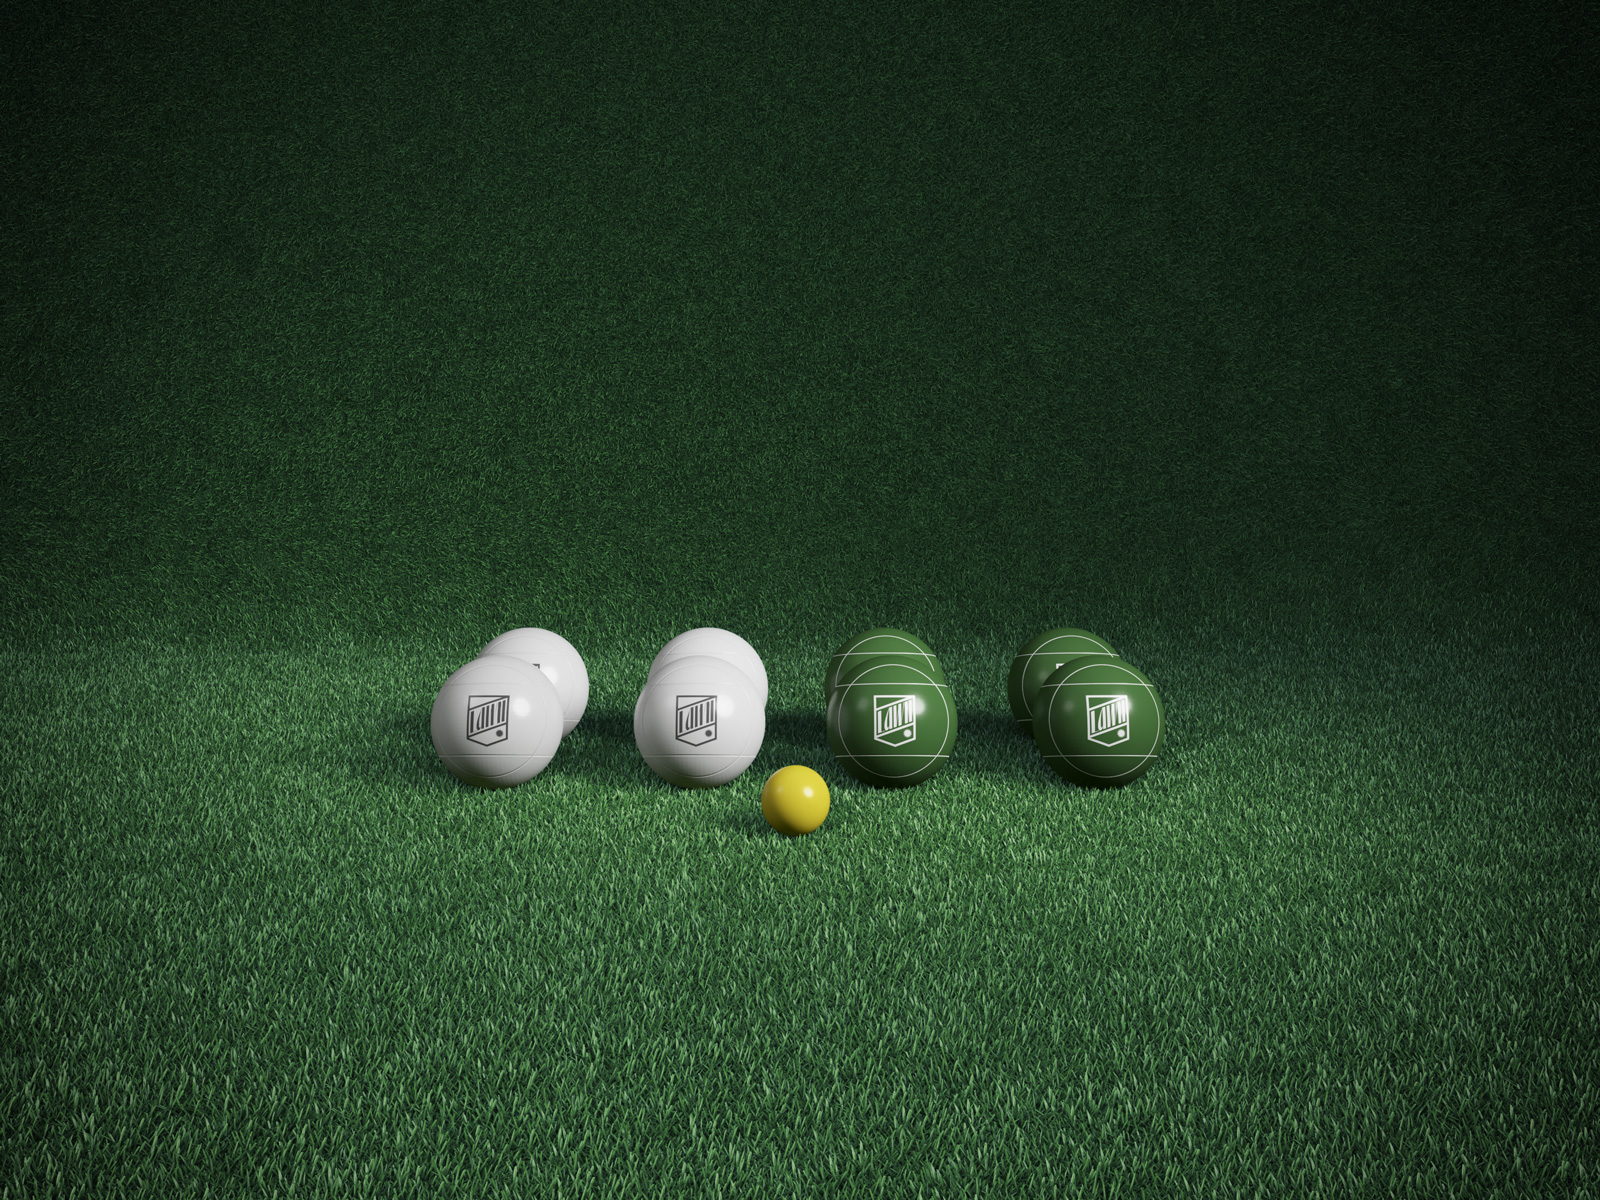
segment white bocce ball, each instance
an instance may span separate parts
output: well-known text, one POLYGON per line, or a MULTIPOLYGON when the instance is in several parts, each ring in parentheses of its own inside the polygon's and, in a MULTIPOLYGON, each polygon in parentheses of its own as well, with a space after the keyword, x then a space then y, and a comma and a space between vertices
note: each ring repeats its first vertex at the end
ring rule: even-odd
POLYGON ((637 745, 648 766, 662 779, 679 787, 715 787, 735 779, 751 764, 760 749, 765 733, 765 715, 755 684, 735 666, 720 658, 694 654, 661 665, 649 679, 635 707, 634 724, 637 745))
POLYGON ((494 788, 514 786, 537 776, 553 758, 562 737, 563 719, 561 703, 554 684, 541 670, 516 657, 498 654, 478 657, 454 672, 438 691, 431 714, 431 738, 441 762, 457 778, 476 787, 494 788))
POLYGON ((661 649, 651 667, 650 678, 668 662, 693 655, 705 655, 724 659, 741 670, 756 687, 760 706, 764 709, 769 697, 769 685, 766 670, 758 653, 745 639, 727 630, 711 627, 704 627, 691 630, 676 636, 661 649))
POLYGON ((589 693, 589 679, 585 664, 574 646, 559 634, 540 628, 519 628, 501 634, 486 645, 480 655, 505 654, 528 662, 550 678, 560 699, 563 716, 563 737, 570 733, 585 712, 589 693))

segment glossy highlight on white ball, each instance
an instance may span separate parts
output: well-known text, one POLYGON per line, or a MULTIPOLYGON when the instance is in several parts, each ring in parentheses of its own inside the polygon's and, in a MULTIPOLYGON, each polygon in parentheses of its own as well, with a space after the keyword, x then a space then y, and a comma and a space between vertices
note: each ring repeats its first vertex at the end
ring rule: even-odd
POLYGON ((540 669, 509 655, 486 655, 472 660, 448 677, 435 697, 430 720, 431 738, 441 762, 455 777, 475 787, 492 788, 515 786, 536 777, 549 764, 559 746, 562 732, 562 707, 554 685, 540 669))
POLYGON ((647 681, 634 710, 635 740, 647 765, 666 782, 685 788, 715 787, 735 779, 747 769, 760 751, 765 731, 765 712, 755 685, 740 669, 720 658, 698 655, 676 659, 659 667, 647 681))
POLYGON ((657 655, 650 670, 651 678, 664 665, 676 659, 701 655, 724 659, 744 673, 757 688, 760 705, 764 708, 769 698, 769 683, 767 673, 759 654, 749 642, 728 630, 712 627, 701 627, 679 634, 668 642, 657 655))
POLYGON ((506 654, 538 667, 554 684, 563 709, 563 738, 573 730, 585 712, 590 690, 590 683, 585 663, 574 646, 565 638, 547 629, 526 627, 502 633, 487 644, 479 655, 506 654))

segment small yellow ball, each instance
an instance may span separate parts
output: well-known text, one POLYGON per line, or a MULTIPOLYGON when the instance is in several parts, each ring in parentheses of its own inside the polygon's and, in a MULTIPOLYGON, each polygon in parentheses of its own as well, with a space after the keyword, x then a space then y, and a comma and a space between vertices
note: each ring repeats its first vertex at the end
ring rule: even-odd
POLYGON ((768 823, 778 832, 791 836, 809 833, 822 824, 829 810, 829 791, 823 778, 811 768, 801 765, 791 765, 779 769, 768 778, 761 794, 762 812, 768 823))

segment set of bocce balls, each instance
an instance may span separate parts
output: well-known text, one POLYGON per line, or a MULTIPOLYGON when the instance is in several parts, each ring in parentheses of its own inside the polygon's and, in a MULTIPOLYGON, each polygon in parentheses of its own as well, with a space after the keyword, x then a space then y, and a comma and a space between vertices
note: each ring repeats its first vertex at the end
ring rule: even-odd
MULTIPOLYGON (((1080 629, 1056 628, 1033 637, 1014 657, 1007 680, 1008 702, 1023 731, 1033 738, 1048 765, 1066 780, 1083 787, 1118 787, 1145 775, 1164 743, 1164 717, 1157 691, 1144 675, 1120 658, 1105 640, 1080 629)), ((880 786, 908 786, 933 777, 948 760, 956 738, 957 712, 938 657, 925 643, 905 631, 879 627, 850 639, 832 656, 824 682, 829 744, 841 766, 861 781, 880 786)))
MULTIPOLYGON (((548 630, 524 627, 501 635, 446 680, 435 699, 431 719, 432 740, 443 765, 465 783, 488 788, 513 786, 539 775, 586 710, 590 683, 582 659, 569 641, 548 630)), ((1014 658, 1006 686, 1012 712, 1057 774, 1080 786, 1116 787, 1146 773, 1164 742, 1164 718, 1158 694, 1148 680, 1095 635, 1076 629, 1052 629, 1030 640, 1014 658)), ((726 630, 702 627, 674 637, 656 656, 634 710, 635 739, 644 761, 661 779, 683 788, 719 786, 737 777, 754 761, 764 739, 768 678, 759 654, 744 639, 726 630)), ((957 712, 939 659, 923 641, 899 629, 876 628, 851 638, 831 656, 824 679, 827 740, 839 764, 855 778, 878 787, 910 786, 930 779, 948 762, 957 734, 957 712)), ((829 790, 819 773, 794 764, 775 771, 762 790, 762 812, 775 829, 792 836, 817 829, 829 810, 829 790)))
MULTIPOLYGON (((513 787, 538 775, 551 761, 562 739, 577 725, 588 705, 588 672, 576 648, 561 635, 541 628, 519 628, 493 638, 475 658, 450 675, 436 695, 431 716, 431 736, 443 765, 462 781, 484 788, 513 787)), ((635 737, 645 760, 662 778, 681 787, 715 786, 737 777, 754 760, 764 737, 768 679, 759 655, 747 642, 726 630, 702 628, 675 637, 657 654, 635 710, 635 737)))

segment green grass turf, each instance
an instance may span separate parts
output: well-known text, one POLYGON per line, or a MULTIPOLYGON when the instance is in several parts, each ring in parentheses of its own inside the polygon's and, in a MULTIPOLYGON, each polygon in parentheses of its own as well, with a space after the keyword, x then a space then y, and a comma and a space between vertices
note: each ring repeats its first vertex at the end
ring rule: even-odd
POLYGON ((1592 12, 1579 6, 1120 9, 1117 5, 470 6, 376 1, 346 5, 24 5, 0 59, 0 779, 0 1199, 46 1195, 1597 1195, 1597 1050, 1600 406, 1595 403, 1592 12), (508 794, 466 790, 439 767, 427 735, 437 685, 499 631, 532 623, 569 636, 595 676, 590 712, 541 777, 508 794), (1059 624, 1101 633, 1162 689, 1169 749, 1144 781, 1106 795, 1064 787, 1012 725, 1003 685, 1012 652, 1059 624), (629 714, 656 647, 704 624, 736 629, 764 654, 774 683, 766 748, 746 777, 707 794, 665 788, 636 755, 629 714), (939 650, 960 708, 960 740, 945 772, 908 793, 861 789, 830 761, 822 726, 821 673, 845 637, 881 624, 907 627, 939 650), (836 789, 826 825, 790 843, 760 823, 759 784, 789 761, 817 767, 836 789))
POLYGON ((9 1195, 61 1192, 636 1195, 1254 1194, 1593 1194, 1596 1107, 1595 726, 1560 697, 1594 693, 1593 631, 1568 629, 1560 646, 1500 644, 1486 665, 1464 638, 1371 637, 1361 642, 1271 627, 1195 630, 1178 645, 1153 626, 1103 631, 1162 686, 1172 719, 1168 753, 1143 782, 1104 794, 1061 785, 1016 728, 1003 697, 1012 639, 972 638, 940 649, 963 707, 962 735, 948 769, 918 789, 880 791, 855 785, 826 752, 819 704, 827 639, 765 645, 772 687, 768 738, 753 769, 722 789, 686 793, 655 781, 631 744, 631 705, 662 629, 590 653, 591 708, 543 776, 509 792, 469 790, 441 771, 426 739, 430 694, 459 658, 434 645, 326 643, 291 653, 134 642, 5 656, 5 789, 29 801, 5 828, 4 958, 9 1195), (758 812, 761 781, 790 761, 814 766, 834 789, 831 814, 818 833, 792 841, 767 830, 758 812))

